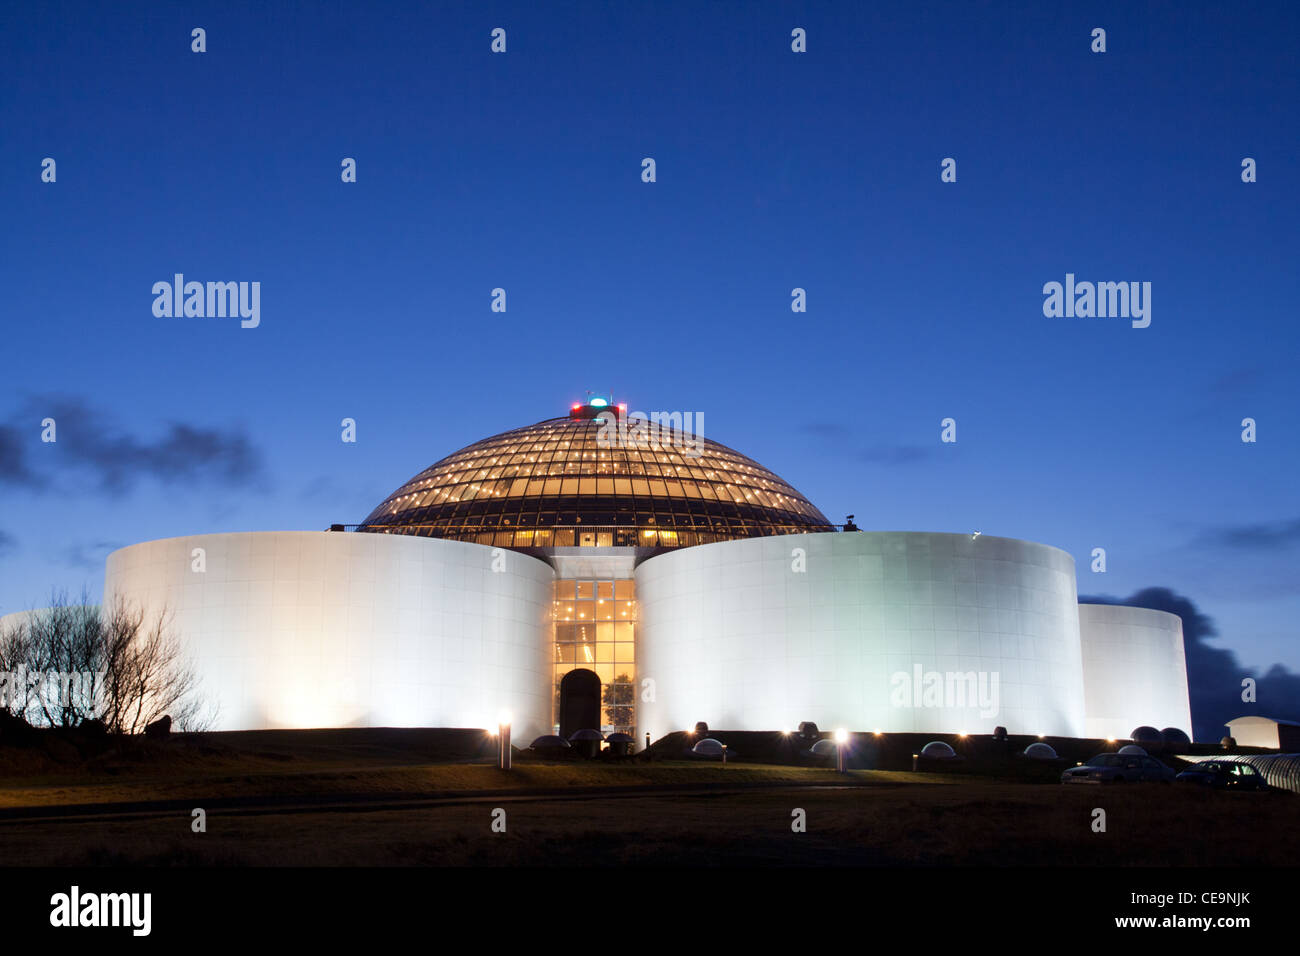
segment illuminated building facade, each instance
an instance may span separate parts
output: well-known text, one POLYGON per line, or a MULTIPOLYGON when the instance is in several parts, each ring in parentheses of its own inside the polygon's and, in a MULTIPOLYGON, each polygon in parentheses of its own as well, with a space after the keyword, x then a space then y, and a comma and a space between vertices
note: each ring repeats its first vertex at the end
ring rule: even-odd
POLYGON ((559 417, 483 439, 440 460, 396 489, 353 530, 205 535, 138 544, 109 555, 104 594, 170 611, 226 729, 323 726, 492 726, 501 710, 511 711, 520 742, 578 721, 597 730, 656 736, 703 721, 728 729, 778 730, 809 720, 861 729, 986 732, 1001 724, 1015 731, 1082 737, 1090 725, 1089 700, 1105 700, 1105 725, 1190 726, 1180 630, 1161 618, 1141 662, 1145 684, 1112 660, 1116 629, 1143 625, 1145 612, 1091 617, 1082 637, 1072 557, 1043 544, 967 534, 839 531, 794 487, 752 459, 670 421, 647 421, 597 397, 559 417), (901 675, 976 675, 998 699, 952 698, 903 700, 901 675), (1106 693, 1106 673, 1147 689, 1140 700, 1106 693), (204 554, 204 571, 192 570, 197 552, 204 554))

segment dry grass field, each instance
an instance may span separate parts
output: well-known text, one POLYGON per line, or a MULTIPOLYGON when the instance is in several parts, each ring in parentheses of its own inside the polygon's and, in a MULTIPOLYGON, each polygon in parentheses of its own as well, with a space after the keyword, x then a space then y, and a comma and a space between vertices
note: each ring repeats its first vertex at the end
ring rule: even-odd
POLYGON ((1300 801, 1288 794, 1221 794, 1155 784, 1101 789, 907 772, 854 771, 844 776, 822 768, 673 761, 547 764, 520 759, 509 773, 498 771, 475 741, 449 748, 416 732, 315 732, 206 735, 88 761, 47 761, 0 753, 0 857, 8 865, 278 866, 421 865, 533 866, 574 865, 871 865, 1218 866, 1291 865, 1300 850, 1300 801), (191 809, 206 809, 207 832, 191 831, 191 809), (1095 808, 1106 810, 1106 833, 1091 828, 1095 808), (791 831, 796 807, 806 812, 806 832, 791 831), (492 831, 497 808, 505 812, 505 833, 492 831))

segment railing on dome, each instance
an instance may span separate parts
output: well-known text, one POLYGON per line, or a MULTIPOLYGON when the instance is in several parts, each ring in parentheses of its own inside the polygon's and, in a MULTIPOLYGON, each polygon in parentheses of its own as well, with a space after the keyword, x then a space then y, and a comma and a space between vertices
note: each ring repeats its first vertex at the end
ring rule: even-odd
POLYGON ((330 531, 356 531, 363 528, 369 533, 403 534, 457 540, 504 548, 614 547, 674 548, 763 536, 841 531, 843 526, 774 525, 767 524, 735 528, 667 528, 649 525, 559 525, 542 528, 519 529, 486 526, 479 522, 471 524, 451 525, 332 525, 330 531))

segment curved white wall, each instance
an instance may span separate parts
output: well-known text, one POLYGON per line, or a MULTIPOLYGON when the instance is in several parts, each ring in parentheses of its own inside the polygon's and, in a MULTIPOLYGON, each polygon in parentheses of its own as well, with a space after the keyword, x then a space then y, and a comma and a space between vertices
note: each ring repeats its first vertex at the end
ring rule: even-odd
POLYGON ((40 614, 42 610, 49 610, 47 609, 34 609, 14 612, 0 616, 0 634, 6 630, 12 628, 28 623, 34 615, 40 614))
POLYGON ((494 549, 470 543, 401 535, 325 532, 270 532, 202 535, 145 542, 112 552, 106 564, 105 605, 118 596, 143 605, 151 614, 166 605, 201 678, 201 692, 221 707, 213 730, 347 726, 490 727, 503 709, 513 713, 514 739, 524 746, 536 735, 549 732, 551 717, 551 568, 540 559, 503 551, 504 571, 492 570, 494 549), (206 571, 193 571, 193 550, 205 549, 206 571))
POLYGON ((639 675, 654 680, 654 700, 638 702, 638 738, 648 731, 654 737, 704 721, 721 729, 792 730, 800 720, 815 720, 822 728, 987 733, 1002 724, 1014 733, 1080 736, 1084 728, 1084 701, 1074 561, 1068 553, 1042 544, 989 536, 896 532, 794 534, 710 544, 652 557, 637 568, 639 675), (988 702, 996 679, 996 708, 969 705, 952 695, 901 701, 904 686, 910 698, 913 680, 895 681, 894 674, 913 675, 917 666, 925 674, 983 674, 988 702), (793 570, 798 548, 804 552, 806 571, 793 570))
POLYGON ((1127 738, 1137 726, 1176 727, 1191 736, 1192 731, 1181 617, 1167 612, 1117 605, 1081 604, 1079 610, 1085 689, 1086 731, 1088 736, 1127 738))

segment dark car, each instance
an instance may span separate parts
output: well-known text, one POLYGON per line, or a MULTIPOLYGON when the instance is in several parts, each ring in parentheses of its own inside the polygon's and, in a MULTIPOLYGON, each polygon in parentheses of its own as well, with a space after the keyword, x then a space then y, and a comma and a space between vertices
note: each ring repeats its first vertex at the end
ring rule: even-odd
POLYGON ((1243 762, 1224 760, 1212 760, 1196 763, 1176 776, 1178 782, 1196 784, 1214 789, 1253 791, 1262 791, 1270 789, 1263 776, 1252 766, 1243 762))
POLYGON ((1171 783, 1175 777, 1174 771, 1150 756, 1112 753, 1103 753, 1090 758, 1085 764, 1066 770, 1061 777, 1062 784, 1098 784, 1136 782, 1154 782, 1171 783))

